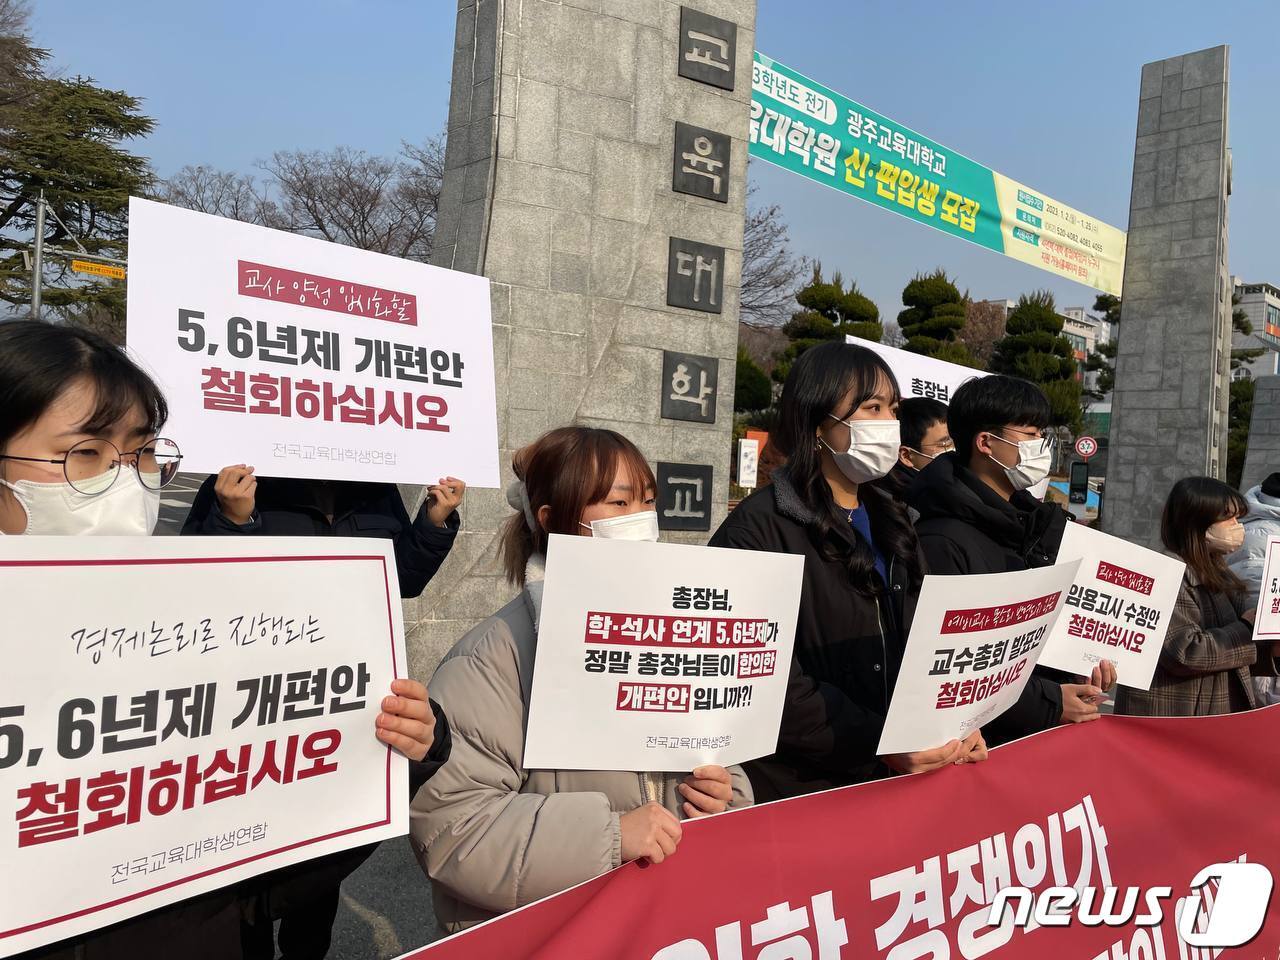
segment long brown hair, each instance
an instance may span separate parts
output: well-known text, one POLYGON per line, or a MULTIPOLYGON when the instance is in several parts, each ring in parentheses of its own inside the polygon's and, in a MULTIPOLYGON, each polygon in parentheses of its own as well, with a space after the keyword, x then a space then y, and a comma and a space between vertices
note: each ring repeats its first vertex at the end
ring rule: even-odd
POLYGON ((502 536, 501 554, 505 572, 511 582, 523 586, 527 562, 534 553, 545 553, 549 533, 577 535, 580 516, 588 506, 603 501, 612 487, 620 464, 630 476, 630 481, 641 494, 656 492, 656 480, 643 454, 631 441, 612 430, 568 425, 551 431, 515 453, 512 464, 516 477, 524 483, 534 519, 542 506, 550 507, 547 528, 531 529, 523 511, 509 518, 502 536))
POLYGON ((1208 477, 1186 477, 1175 484, 1166 500, 1161 521, 1161 535, 1164 545, 1184 561, 1204 586, 1213 591, 1235 594, 1242 593, 1247 589, 1246 583, 1228 568, 1225 556, 1210 549, 1206 541, 1206 534, 1210 526, 1221 521, 1244 517, 1248 512, 1248 504, 1238 491, 1219 480, 1208 477))

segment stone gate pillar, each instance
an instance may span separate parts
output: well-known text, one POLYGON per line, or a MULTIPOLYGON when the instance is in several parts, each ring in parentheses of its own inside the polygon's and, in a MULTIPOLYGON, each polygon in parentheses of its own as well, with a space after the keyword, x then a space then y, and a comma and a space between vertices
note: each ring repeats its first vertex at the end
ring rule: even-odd
POLYGON ((1177 480, 1190 474, 1225 477, 1231 336, 1231 286, 1227 266, 1227 197, 1231 186, 1227 133, 1229 48, 1221 46, 1144 65, 1142 72, 1110 442, 1104 523, 1107 532, 1158 549, 1160 512, 1168 491, 1177 480))
MULTIPOLYGON (((697 0, 687 5, 669 0, 459 0, 444 184, 432 263, 491 278, 500 448, 506 482, 512 452, 550 428, 573 422, 614 428, 638 443, 660 477, 659 514, 665 539, 702 543, 725 515, 729 472, 755 10, 755 0, 697 0)), ((418 601, 406 603, 409 654, 415 675, 426 677, 449 645, 513 594, 498 566, 497 531, 511 512, 501 490, 469 490, 459 539, 446 566, 418 601)))

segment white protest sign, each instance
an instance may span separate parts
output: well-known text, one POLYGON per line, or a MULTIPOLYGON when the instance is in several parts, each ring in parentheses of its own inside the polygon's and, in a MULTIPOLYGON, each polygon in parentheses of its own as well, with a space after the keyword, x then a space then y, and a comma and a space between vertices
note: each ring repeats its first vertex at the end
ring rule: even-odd
POLYGON ((1102 659, 1114 661, 1119 683, 1131 688, 1149 690, 1186 566, 1183 562, 1078 524, 1068 523, 1057 557, 1059 563, 1080 560, 1079 572, 1068 593, 1064 612, 1047 638, 1040 663, 1087 677, 1102 659))
POLYGON ((499 485, 489 282, 484 278, 131 197, 129 242, 128 347, 160 383, 172 411, 163 433, 181 446, 184 470, 212 473, 229 464, 248 463, 261 475, 321 479, 430 483, 447 474, 483 488, 499 485))
POLYGON ((0 537, 0 576, 4 584, 3 680, 0 684, 0 861, 6 881, 0 903, 0 957, 96 929, 272 869, 407 833, 407 762, 375 738, 375 719, 392 680, 406 671, 402 624, 391 541, 356 539, 0 537))
POLYGON ((1280 537, 1271 537, 1266 545, 1258 605, 1256 609, 1254 640, 1280 639, 1280 537))
POLYGON ((524 758, 526 769, 686 771, 704 764, 728 765, 771 754, 776 748, 791 659, 803 570, 803 557, 754 551, 552 535, 549 546, 524 758))
POLYGON ((759 440, 744 437, 738 441, 739 447, 738 469, 737 473, 739 486, 745 489, 755 489, 758 478, 759 440))
POLYGON ((846 336, 847 343, 866 348, 878 353, 894 373, 903 399, 914 397, 926 397, 949 403, 952 395, 959 386, 971 379, 988 376, 986 372, 851 336, 846 336))
POLYGON ((883 755, 930 749, 963 737, 999 716, 1017 701, 1042 652, 1044 641, 1064 607, 1065 596, 1076 575, 1079 562, 1001 574, 925 577, 878 750, 883 755))

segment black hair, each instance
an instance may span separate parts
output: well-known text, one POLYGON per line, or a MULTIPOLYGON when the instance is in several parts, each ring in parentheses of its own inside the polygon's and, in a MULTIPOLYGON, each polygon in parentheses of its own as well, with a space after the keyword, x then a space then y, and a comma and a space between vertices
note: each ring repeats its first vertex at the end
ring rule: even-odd
POLYGON ((937 423, 946 423, 948 414, 947 405, 933 398, 921 397, 913 397, 901 401, 898 414, 902 444, 920 453, 925 434, 937 423))
MULTIPOLYGON (((894 373, 877 353, 864 347, 831 341, 808 348, 794 363, 783 387, 777 429, 770 441, 787 457, 787 473, 792 484, 815 518, 810 534, 825 557, 845 560, 853 586, 870 594, 875 588, 873 551, 859 538, 848 556, 834 554, 827 534, 848 520, 835 503, 822 470, 820 449, 816 441, 816 431, 827 422, 829 413, 844 420, 887 383, 893 404, 901 397, 894 373), (851 405, 844 400, 852 392, 851 405)), ((878 546, 885 555, 898 558, 917 577, 921 575, 916 535, 903 505, 881 486, 882 481, 859 484, 859 501, 866 506, 878 546)))
POLYGON ((1263 480, 1261 484, 1261 493, 1270 497, 1280 497, 1280 473, 1272 473, 1263 480))
POLYGON ((1234 518, 1243 518, 1248 512, 1248 503, 1238 491, 1218 479, 1193 475, 1175 483, 1166 501, 1161 518, 1161 538, 1166 548, 1179 556, 1195 573, 1201 582, 1211 590, 1240 595, 1247 589, 1245 582, 1228 567, 1225 556, 1210 549, 1204 536, 1213 524, 1234 518))
POLYGON ((107 431, 132 409, 140 408, 145 415, 147 432, 157 432, 167 419, 168 409, 164 396, 151 377, 132 362, 122 349, 96 333, 74 327, 24 320, 0 322, 0 452, 4 451, 12 439, 37 421, 74 381, 86 379, 94 390, 94 408, 81 428, 89 434, 107 431))
POLYGON ((1031 382, 1011 376, 993 375, 968 380, 953 393, 947 416, 949 432, 955 447, 955 455, 961 463, 967 465, 972 458, 974 441, 980 433, 995 432, 1009 426, 1027 426, 1043 429, 1049 426, 1051 411, 1048 399, 1042 390, 1031 382))

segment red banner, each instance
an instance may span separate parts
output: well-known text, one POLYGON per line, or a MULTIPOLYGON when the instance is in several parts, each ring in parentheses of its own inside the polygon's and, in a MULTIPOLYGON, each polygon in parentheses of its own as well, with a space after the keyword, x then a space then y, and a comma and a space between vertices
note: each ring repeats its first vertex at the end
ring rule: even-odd
MULTIPOLYGON (((905 960, 991 957, 1000 960, 1205 960, 1219 956, 1272 960, 1280 953, 1280 906, 1273 895, 1260 934, 1243 947, 1221 951, 1183 944, 1176 919, 1191 895, 1190 883, 1206 866, 1242 860, 1280 872, 1280 706, 1235 716, 1195 719, 1112 718, 1053 730, 993 751, 988 762, 841 789, 690 823, 675 857, 660 865, 633 864, 408 956, 425 960, 478 957, 636 960, 905 960), (1068 926, 1017 927, 1012 906, 999 926, 988 924, 995 891, 1015 886, 1041 892, 1050 887, 1097 888, 1091 911, 1116 914, 1115 924, 1086 926, 1072 910, 1068 926), (1151 899, 1162 907, 1159 923, 1143 919, 1151 899), (1127 888, 1139 889, 1131 920, 1124 906, 1127 888), (1112 905, 1102 907, 1106 888, 1120 888, 1112 905)), ((1214 931, 1211 891, 1198 930, 1214 931)))

